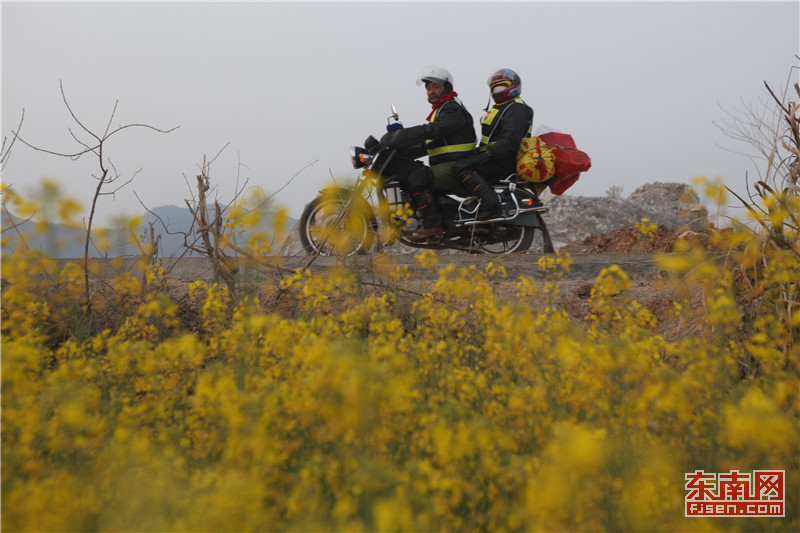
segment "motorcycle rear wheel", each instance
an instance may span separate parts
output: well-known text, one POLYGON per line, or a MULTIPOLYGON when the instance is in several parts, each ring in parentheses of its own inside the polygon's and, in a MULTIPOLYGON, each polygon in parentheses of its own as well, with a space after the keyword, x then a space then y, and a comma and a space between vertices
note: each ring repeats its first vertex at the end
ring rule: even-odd
POLYGON ((304 250, 308 254, 331 255, 342 255, 346 256, 366 253, 371 249, 376 236, 377 224, 369 204, 362 198, 344 194, 323 194, 311 201, 305 208, 298 223, 299 237, 304 250))
POLYGON ((549 232, 541 215, 537 213, 539 226, 526 226, 506 225, 502 226, 504 238, 496 239, 490 243, 482 243, 475 252, 498 255, 522 252, 541 253, 554 253, 554 247, 549 232))
POLYGON ((492 242, 481 243, 475 253, 483 253, 497 255, 508 254, 518 252, 523 252, 529 249, 532 243, 533 239, 534 228, 527 226, 520 226, 504 225, 498 230, 502 231, 503 238, 496 239, 492 242))

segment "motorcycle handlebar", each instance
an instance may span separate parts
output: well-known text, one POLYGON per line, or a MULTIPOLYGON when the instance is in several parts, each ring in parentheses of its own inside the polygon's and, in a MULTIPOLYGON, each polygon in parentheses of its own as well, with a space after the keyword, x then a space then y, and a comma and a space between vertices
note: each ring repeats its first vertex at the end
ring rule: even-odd
POLYGON ((379 150, 381 145, 379 141, 371 135, 364 141, 364 147, 369 153, 373 153, 379 150))

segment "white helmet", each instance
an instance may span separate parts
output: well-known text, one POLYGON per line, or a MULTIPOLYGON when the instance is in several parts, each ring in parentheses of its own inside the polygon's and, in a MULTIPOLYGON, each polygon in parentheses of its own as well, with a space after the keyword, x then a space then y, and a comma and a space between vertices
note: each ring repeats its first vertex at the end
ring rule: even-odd
POLYGON ((446 69, 429 65, 425 67, 416 83, 420 86, 427 82, 432 82, 442 84, 448 82, 452 87, 453 83, 453 78, 449 71, 446 69))

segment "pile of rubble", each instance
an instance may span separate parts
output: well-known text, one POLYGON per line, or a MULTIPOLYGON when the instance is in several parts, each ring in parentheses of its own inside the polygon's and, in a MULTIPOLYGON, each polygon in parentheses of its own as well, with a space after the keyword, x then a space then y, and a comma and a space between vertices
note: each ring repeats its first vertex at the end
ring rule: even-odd
MULTIPOLYGON (((614 196, 595 197, 542 195, 543 202, 550 206, 550 212, 546 215, 545 220, 556 249, 560 249, 570 243, 595 240, 600 236, 630 231, 645 218, 658 227, 655 234, 662 240, 667 239, 669 233, 686 230, 701 231, 706 227, 708 213, 691 186, 685 184, 656 182, 641 186, 626 198, 614 196)), ((571 245, 567 251, 580 252, 582 247, 571 245)), ((597 247, 583 246, 586 252, 596 251, 597 247)), ((626 251, 609 249, 608 251, 626 251)))

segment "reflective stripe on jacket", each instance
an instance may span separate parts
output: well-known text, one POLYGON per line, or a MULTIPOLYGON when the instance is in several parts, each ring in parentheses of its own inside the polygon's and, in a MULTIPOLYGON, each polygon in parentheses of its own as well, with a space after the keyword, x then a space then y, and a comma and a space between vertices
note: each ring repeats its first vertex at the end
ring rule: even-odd
POLYGON ((476 137, 472 117, 457 97, 444 103, 431 115, 426 130, 426 147, 430 166, 450 161, 454 161, 473 154, 475 149, 476 137))

